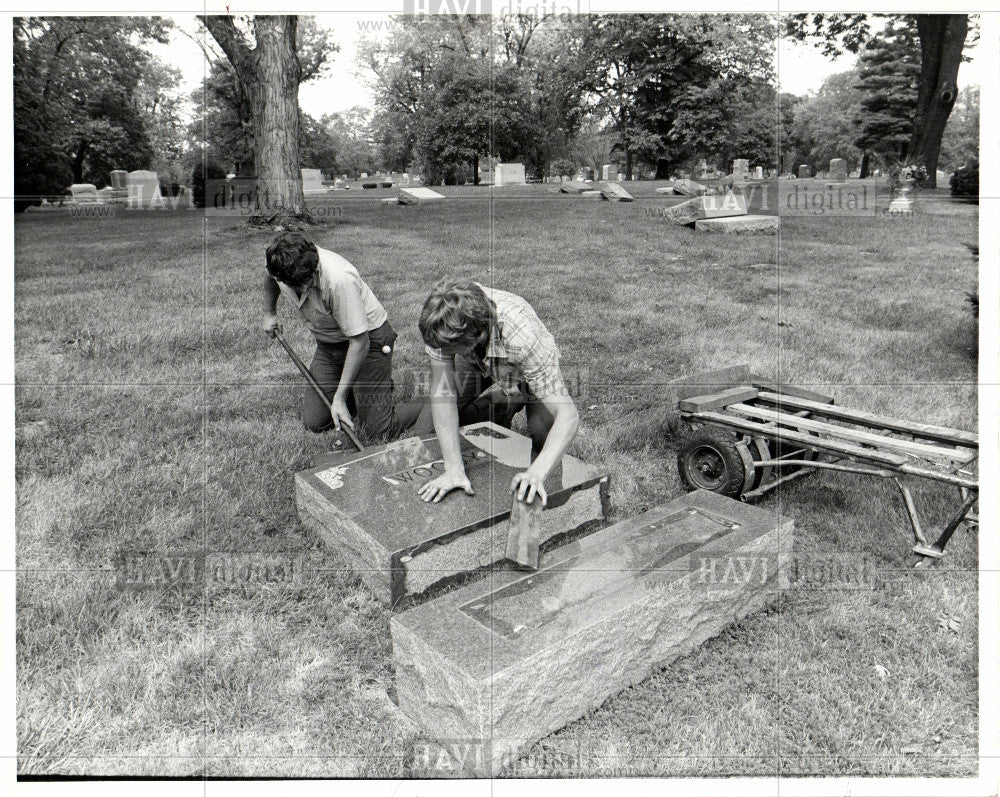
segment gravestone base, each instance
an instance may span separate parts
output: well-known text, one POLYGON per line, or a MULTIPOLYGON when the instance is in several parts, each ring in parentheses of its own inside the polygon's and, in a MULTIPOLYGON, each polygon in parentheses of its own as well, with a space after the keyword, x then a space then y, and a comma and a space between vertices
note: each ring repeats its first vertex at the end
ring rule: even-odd
POLYGON ((762 607, 785 584, 785 561, 791 553, 794 523, 775 514, 709 492, 699 491, 564 546, 547 566, 531 574, 507 573, 458 589, 390 619, 399 707, 433 740, 447 744, 460 742, 482 752, 471 758, 476 776, 495 775, 530 746, 713 637, 731 623, 762 607))
POLYGON ((746 215, 732 217, 703 219, 696 221, 695 226, 696 231, 705 233, 728 234, 776 234, 780 227, 780 217, 765 215, 746 215))
MULTIPOLYGON (((329 455, 314 467, 295 475, 296 502, 301 521, 319 534, 328 547, 338 552, 377 596, 394 604, 470 572, 505 559, 507 529, 512 500, 510 485, 514 475, 525 470, 531 462, 531 439, 486 421, 461 428, 462 456, 475 495, 454 490, 438 503, 424 503, 416 493, 419 486, 444 472, 437 437, 411 438, 357 452, 341 452, 329 455)), ((568 454, 545 482, 548 504, 540 519, 542 543, 572 531, 586 532, 604 518, 609 478, 568 454)))

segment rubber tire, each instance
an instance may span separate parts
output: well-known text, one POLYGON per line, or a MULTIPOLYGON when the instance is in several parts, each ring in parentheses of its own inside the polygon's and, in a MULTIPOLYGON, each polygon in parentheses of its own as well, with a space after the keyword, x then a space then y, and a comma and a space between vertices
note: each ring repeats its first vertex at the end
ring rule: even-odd
POLYGON ((703 489, 733 498, 739 498, 744 488, 745 480, 743 460, 735 448, 735 440, 725 438, 718 434, 700 430, 690 434, 685 438, 677 456, 679 476, 683 484, 692 490, 703 489), (706 458, 705 464, 716 466, 713 472, 714 476, 703 473, 696 464, 697 458, 706 458))

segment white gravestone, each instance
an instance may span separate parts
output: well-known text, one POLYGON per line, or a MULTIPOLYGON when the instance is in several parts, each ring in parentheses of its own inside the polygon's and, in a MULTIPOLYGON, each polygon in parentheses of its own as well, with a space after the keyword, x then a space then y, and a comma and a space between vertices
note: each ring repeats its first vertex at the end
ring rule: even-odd
POLYGON ((76 204, 96 204, 100 203, 101 199, 94 184, 72 184, 69 189, 72 196, 72 201, 76 204))
POLYGON ((495 168, 494 181, 495 185, 500 186, 510 184, 525 184, 526 180, 524 164, 520 163, 498 163, 495 168))
POLYGON ((126 181, 128 190, 128 204, 131 209, 163 209, 164 203, 157 173, 152 171, 144 170, 138 170, 128 173, 126 181))
POLYGON ((323 178, 321 170, 317 169, 301 169, 302 182, 304 194, 325 194, 327 190, 323 183, 323 178))

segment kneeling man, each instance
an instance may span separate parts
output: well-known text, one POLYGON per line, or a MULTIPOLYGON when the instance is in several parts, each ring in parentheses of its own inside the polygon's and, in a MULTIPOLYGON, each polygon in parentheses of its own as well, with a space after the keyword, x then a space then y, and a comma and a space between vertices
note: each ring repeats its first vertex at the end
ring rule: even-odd
POLYGON ((316 338, 316 351, 309 369, 332 403, 330 412, 311 387, 306 387, 303 403, 303 422, 310 431, 320 432, 332 427, 340 431, 342 424, 354 430, 352 416, 354 412, 369 439, 386 441, 397 438, 403 429, 393 405, 392 352, 396 334, 388 319, 387 312, 352 264, 336 253, 317 247, 300 233, 289 232, 278 235, 266 249, 266 274, 263 287, 265 332, 272 335, 279 328, 275 305, 281 294, 299 311, 306 325, 316 338))
POLYGON ((528 433, 532 440, 532 462, 528 469, 514 477, 510 490, 529 504, 537 494, 544 505, 548 501, 543 482, 562 457, 579 428, 579 413, 566 388, 559 365, 559 352, 550 333, 523 297, 468 281, 444 281, 437 285, 424 304, 418 325, 431 363, 431 397, 413 432, 426 435, 427 413, 441 445, 446 472, 422 486, 419 492, 424 501, 438 502, 453 488, 473 494, 460 453, 459 426, 489 419, 509 428, 513 415, 525 408, 528 433))

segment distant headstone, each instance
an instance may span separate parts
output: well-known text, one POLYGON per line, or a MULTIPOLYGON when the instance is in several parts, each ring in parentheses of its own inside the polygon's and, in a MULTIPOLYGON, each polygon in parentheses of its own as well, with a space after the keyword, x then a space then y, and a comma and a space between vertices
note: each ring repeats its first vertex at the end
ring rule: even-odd
POLYGON ((830 160, 828 178, 833 182, 842 182, 846 181, 848 173, 846 161, 841 158, 835 158, 830 160))
POLYGON ((401 188, 398 200, 400 204, 408 205, 417 204, 425 204, 445 200, 445 196, 438 193, 429 188, 423 187, 412 187, 408 188, 401 188))
POLYGON ((98 204, 101 200, 98 194, 95 184, 73 184, 69 188, 73 203, 78 204, 98 204))
MULTIPOLYGON (((456 490, 438 504, 423 503, 415 489, 444 470, 441 449, 436 437, 413 437, 367 449, 363 454, 351 451, 328 455, 319 465, 296 474, 296 503, 301 520, 344 558, 376 595, 396 602, 405 596, 422 593, 437 583, 504 559, 511 497, 507 489, 513 477, 531 463, 531 439, 486 421, 460 428, 461 455, 475 495, 456 490)), ((549 504, 541 516, 542 542, 604 517, 608 478, 572 456, 564 456, 545 481, 549 504)))
POLYGON ((362 172, 360 176, 360 179, 365 179, 369 176, 367 172, 362 172))
POLYGON ((667 220, 676 225, 688 225, 702 219, 747 215, 746 197, 731 193, 717 195, 697 197, 668 208, 663 209, 662 214, 667 220))
POLYGON ((806 164, 802 164, 798 167, 797 174, 798 178, 803 179, 812 177, 812 172, 810 167, 806 164))
POLYGON ((398 708, 418 725, 422 734, 446 746, 462 739, 468 776, 493 776, 542 738, 558 730, 682 656, 690 654, 733 623, 762 608, 788 586, 795 523, 772 511, 700 490, 550 551, 550 559, 534 572, 500 572, 393 615, 390 620, 398 708))
POLYGON ((110 182, 112 190, 123 192, 123 196, 127 196, 127 180, 128 172, 124 170, 114 170, 110 172, 110 182))
POLYGON ((494 176, 494 181, 495 185, 500 186, 512 184, 525 184, 526 180, 524 163, 497 163, 495 167, 494 176))
POLYGON ((945 187, 949 186, 950 182, 950 175, 942 170, 938 169, 936 172, 936 184, 938 188, 945 187))
POLYGON ((736 234, 776 234, 780 227, 780 217, 768 215, 744 215, 728 217, 699 219, 695 223, 695 231, 705 233, 736 234))
POLYGON ((694 174, 695 178, 705 178, 709 171, 709 167, 706 161, 703 157, 699 162, 695 169, 694 174))
POLYGON ((605 164, 602 168, 602 179, 605 181, 617 180, 619 176, 618 168, 618 164, 605 164))
POLYGON ((128 205, 130 209, 161 209, 165 207, 161 191, 158 176, 156 172, 145 170, 138 170, 127 173, 128 205))
POLYGON ((677 193, 686 196, 695 197, 705 195, 708 191, 707 187, 692 180, 682 178, 673 182, 673 187, 677 193))
POLYGON ((763 168, 762 166, 756 166, 754 170, 754 179, 760 180, 764 179, 763 168))
POLYGON ((318 169, 307 169, 303 168, 301 171, 303 194, 323 194, 327 193, 327 187, 323 185, 323 180, 322 171, 318 169))
POLYGON ((734 159, 732 166, 732 176, 738 180, 745 180, 749 178, 749 161, 746 159, 734 159))
POLYGON ((187 186, 180 186, 178 194, 173 199, 172 207, 175 209, 179 209, 184 210, 193 208, 194 204, 191 189, 187 186))
POLYGON ((600 191, 605 199, 610 201, 629 202, 633 202, 633 196, 624 188, 616 182, 602 182, 600 191))

